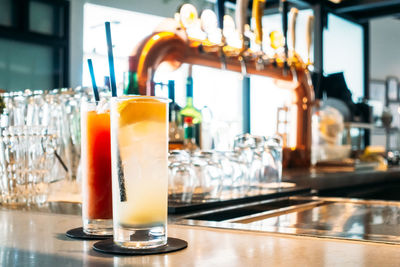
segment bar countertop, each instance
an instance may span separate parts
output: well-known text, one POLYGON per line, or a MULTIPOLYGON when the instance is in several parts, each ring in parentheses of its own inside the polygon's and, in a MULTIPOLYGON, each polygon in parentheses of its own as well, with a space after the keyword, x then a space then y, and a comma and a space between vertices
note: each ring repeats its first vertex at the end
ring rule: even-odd
POLYGON ((372 169, 368 170, 352 170, 348 168, 332 167, 333 168, 313 169, 294 169, 284 170, 283 179, 286 182, 293 182, 300 186, 308 187, 314 190, 328 190, 338 188, 372 184, 394 182, 400 182, 400 167, 392 167, 385 170, 376 170, 372 169))
POLYGON ((148 256, 129 257, 125 256, 112 256, 92 251, 91 246, 96 241, 82 241, 70 239, 65 236, 65 230, 81 226, 81 217, 76 215, 65 215, 50 213, 14 210, 1 210, 0 215, 0 261, 3 266, 136 266, 260 266, 400 266, 400 259, 399 246, 392 245, 319 238, 302 237, 234 230, 214 229, 201 227, 169 225, 169 236, 183 239, 189 242, 188 248, 174 253, 148 256))

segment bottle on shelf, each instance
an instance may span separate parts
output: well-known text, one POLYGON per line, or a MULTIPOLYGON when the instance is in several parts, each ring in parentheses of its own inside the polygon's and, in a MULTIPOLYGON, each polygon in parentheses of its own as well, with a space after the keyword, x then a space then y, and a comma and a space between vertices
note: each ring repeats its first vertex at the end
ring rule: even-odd
POLYGON ((125 77, 124 78, 124 90, 123 94, 126 95, 139 95, 139 89, 137 73, 136 71, 132 71, 130 67, 130 69, 129 72, 124 73, 125 77))
POLYGON ((193 118, 191 117, 184 117, 184 139, 183 148, 188 151, 193 152, 199 149, 199 148, 196 142, 195 134, 196 129, 195 125, 193 122, 193 118))
POLYGON ((171 101, 169 105, 169 150, 183 149, 183 130, 180 117, 179 112, 181 108, 175 101, 175 83, 173 80, 169 80, 168 83, 168 96, 171 101))
POLYGON ((200 135, 201 131, 201 127, 202 117, 201 113, 198 109, 194 107, 193 102, 193 84, 192 71, 192 67, 193 66, 189 65, 188 78, 187 76, 186 87, 186 104, 185 106, 179 113, 184 123, 184 121, 186 117, 190 117, 192 118, 192 122, 194 126, 195 131, 194 132, 194 136, 196 143, 198 147, 201 147, 201 141, 200 143, 201 137, 200 135))

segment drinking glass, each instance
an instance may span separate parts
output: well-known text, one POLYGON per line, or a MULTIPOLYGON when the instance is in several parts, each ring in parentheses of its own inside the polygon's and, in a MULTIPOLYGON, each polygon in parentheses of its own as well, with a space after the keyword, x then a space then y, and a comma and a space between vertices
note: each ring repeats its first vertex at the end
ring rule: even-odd
POLYGON ((169 163, 168 168, 169 166, 169 190, 168 188, 170 199, 175 202, 190 203, 192 199, 197 178, 193 167, 190 162, 190 156, 187 152, 183 151, 176 150, 171 152, 168 158, 169 163))
POLYGON ((167 241, 167 214, 168 190, 168 99, 145 96, 124 96, 111 99, 112 180, 113 200, 114 242, 119 246, 138 249, 152 248, 165 245, 167 241))
POLYGON ((192 161, 195 170, 198 178, 198 183, 200 194, 203 199, 218 199, 220 196, 222 188, 222 183, 223 173, 221 164, 215 153, 207 151, 203 151, 193 156, 192 161))
POLYGON ((47 200, 48 188, 51 179, 49 170, 54 166, 55 160, 54 154, 56 137, 48 132, 46 128, 41 126, 10 126, 1 129, 0 146, 0 185, 2 200, 3 203, 12 204, 42 204, 47 200))
POLYGON ((230 185, 230 198, 242 197, 246 195, 249 189, 249 172, 246 161, 245 161, 240 153, 236 152, 224 152, 224 156, 227 160, 222 163, 222 168, 225 178, 223 179, 229 179, 230 185))
POLYGON ((112 235, 112 200, 111 177, 111 151, 110 128, 110 115, 107 101, 95 103, 94 102, 82 101, 81 110, 81 133, 82 139, 81 144, 82 158, 81 156, 82 172, 82 189, 83 203, 82 207, 83 229, 85 233, 97 235, 112 235))
POLYGON ((3 203, 12 204, 25 204, 28 198, 27 189, 27 182, 25 174, 26 172, 25 166, 26 158, 26 154, 24 150, 24 144, 21 140, 21 134, 22 128, 18 126, 2 129, 0 163, 1 161, 1 183, 2 199, 3 203))
POLYGON ((260 181, 262 185, 273 188, 277 188, 280 187, 282 178, 282 140, 279 136, 275 135, 276 136, 268 137, 266 140, 262 154, 263 167, 263 171, 262 180, 260 181))
POLYGON ((238 153, 240 158, 246 165, 247 170, 248 174, 248 189, 251 189, 253 191, 257 191, 259 183, 261 178, 262 164, 261 158, 257 152, 257 147, 261 146, 264 142, 264 138, 247 134, 244 134, 236 136, 234 144, 234 150, 238 153))
POLYGON ((45 119, 47 127, 59 137, 57 141, 58 142, 56 151, 59 156, 63 161, 64 166, 57 163, 52 170, 53 177, 67 178, 67 179, 71 177, 71 162, 69 140, 69 126, 71 122, 67 119, 66 114, 65 107, 62 102, 62 98, 58 89, 53 89, 50 93, 46 95, 46 101, 48 104, 48 112, 45 119))

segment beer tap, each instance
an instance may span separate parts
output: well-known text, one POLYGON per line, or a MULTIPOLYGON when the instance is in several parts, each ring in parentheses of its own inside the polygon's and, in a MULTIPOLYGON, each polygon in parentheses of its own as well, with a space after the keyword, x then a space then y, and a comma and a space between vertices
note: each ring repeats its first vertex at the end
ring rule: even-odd
POLYGON ((272 63, 276 68, 278 65, 278 63, 282 63, 284 61, 283 60, 279 58, 279 56, 278 51, 284 47, 284 39, 283 34, 279 31, 273 31, 269 33, 270 43, 270 47, 274 50, 274 54, 272 58, 270 59, 270 63, 272 63))
POLYGON ((206 9, 202 11, 200 18, 202 31, 205 32, 207 41, 213 43, 217 43, 217 41, 216 40, 212 40, 215 36, 219 30, 218 27, 218 22, 216 14, 211 10, 210 9, 206 9))
POLYGON ((311 58, 311 48, 313 31, 314 21, 314 17, 313 15, 309 15, 307 19, 306 37, 307 58, 307 66, 311 66, 312 65, 311 58))
POLYGON ((237 0, 235 16, 237 29, 242 44, 239 56, 238 57, 239 63, 240 61, 242 75, 245 76, 247 75, 247 69, 245 59, 245 53, 247 50, 249 46, 249 42, 248 38, 244 35, 244 31, 246 19, 247 10, 248 6, 248 0, 237 0))
POLYGON ((225 0, 217 0, 216 5, 216 10, 218 21, 218 26, 221 31, 221 45, 219 50, 220 54, 221 64, 221 68, 224 70, 226 70, 227 66, 226 61, 226 57, 224 52, 223 47, 226 46, 226 41, 225 37, 223 33, 224 22, 225 8, 225 0))
POLYGON ((205 43, 206 43, 209 32, 214 29, 217 28, 216 23, 216 17, 214 12, 210 10, 206 10, 202 12, 202 16, 201 20, 198 16, 197 8, 191 4, 186 3, 181 6, 179 16, 175 16, 179 19, 181 25, 185 30, 187 37, 201 41, 206 40, 205 43), (204 25, 206 29, 205 31, 204 25), (215 23, 214 25, 211 24, 215 23))
POLYGON ((198 19, 198 15, 197 10, 194 5, 189 4, 185 4, 181 6, 179 14, 179 17, 181 25, 185 28, 187 32, 192 28, 196 27, 195 25, 198 19))
POLYGON ((146 82, 146 95, 148 96, 155 95, 155 87, 154 76, 155 72, 154 68, 150 67, 148 69, 148 76, 149 76, 146 82))
MULTIPOLYGON (((183 24, 179 25, 173 20, 175 27, 163 25, 165 29, 157 30, 136 45, 129 58, 129 70, 137 72, 139 92, 143 95, 147 94, 154 95, 154 88, 151 82, 155 71, 162 66, 167 66, 175 70, 184 63, 210 67, 218 69, 223 68, 227 70, 249 75, 259 75, 271 78, 283 89, 290 89, 293 93, 293 116, 291 116, 290 125, 292 139, 289 147, 284 147, 285 159, 285 166, 300 167, 310 167, 311 149, 311 112, 314 101, 314 91, 310 82, 310 76, 305 63, 298 57, 298 64, 292 64, 287 43, 288 39, 288 15, 287 0, 282 0, 283 32, 286 38, 279 32, 272 32, 271 37, 271 46, 275 51, 277 57, 274 64, 264 64, 263 70, 257 69, 257 55, 249 49, 245 42, 241 44, 233 18, 227 16, 225 22, 223 14, 219 13, 219 24, 224 33, 222 44, 214 43, 207 44, 205 40, 185 35, 183 24), (286 52, 284 56, 280 56, 282 49, 286 52), (286 41, 285 50, 282 46, 286 41)), ((238 20, 239 32, 243 35, 244 10, 248 7, 240 1, 242 9, 238 20)), ((199 20, 191 20, 197 16, 188 16, 188 22, 194 21, 193 27, 198 25, 199 20)), ((295 19, 291 19, 290 24, 292 35, 295 28, 295 19)), ((292 36, 292 51, 295 56, 295 42, 296 36, 292 36)), ((246 32, 246 36, 253 38, 252 34, 246 32)), ((185 16, 179 16, 180 21, 184 20, 185 16)))
POLYGON ((284 70, 285 76, 287 73, 288 64, 287 61, 289 56, 288 55, 288 44, 287 40, 288 30, 288 4, 287 0, 281 0, 280 5, 280 7, 282 15, 282 30, 284 38, 284 70))
POLYGON ((296 8, 291 8, 290 13, 290 18, 289 31, 291 38, 291 43, 289 51, 289 60, 288 60, 291 64, 289 65, 293 66, 296 65, 299 61, 298 56, 296 52, 296 25, 298 13, 298 9, 296 8))
POLYGON ((255 43, 260 47, 260 51, 257 57, 256 64, 256 69, 260 70, 264 69, 263 50, 263 38, 262 19, 263 11, 266 0, 253 0, 252 12, 252 16, 254 20, 255 24, 255 31, 254 29, 255 37, 255 43))

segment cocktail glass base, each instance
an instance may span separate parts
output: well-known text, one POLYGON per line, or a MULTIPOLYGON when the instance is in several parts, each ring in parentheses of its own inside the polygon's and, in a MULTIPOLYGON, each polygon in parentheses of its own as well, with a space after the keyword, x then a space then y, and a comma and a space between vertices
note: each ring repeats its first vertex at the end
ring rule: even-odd
POLYGON ((83 230, 86 234, 93 235, 112 235, 113 233, 113 220, 111 219, 84 219, 83 222, 83 230))
POLYGON ((128 227, 120 226, 114 228, 114 243, 119 246, 124 248, 135 249, 146 249, 155 248, 163 246, 167 244, 167 237, 166 226, 140 227, 128 227))

